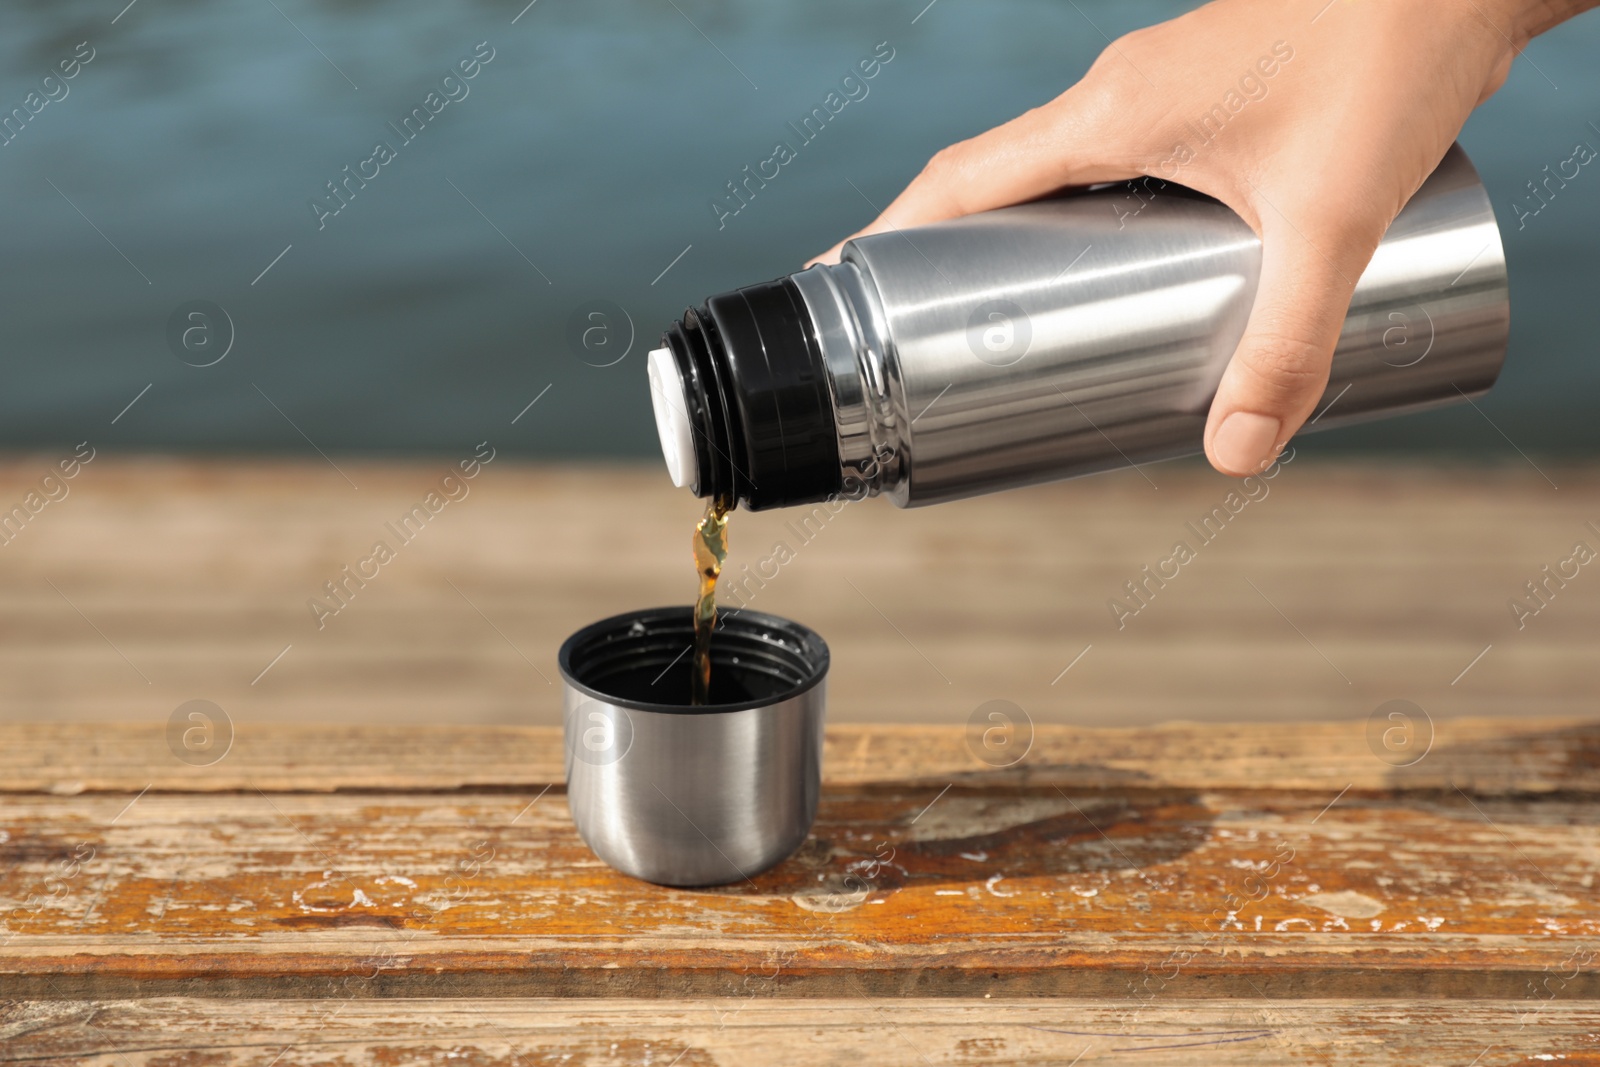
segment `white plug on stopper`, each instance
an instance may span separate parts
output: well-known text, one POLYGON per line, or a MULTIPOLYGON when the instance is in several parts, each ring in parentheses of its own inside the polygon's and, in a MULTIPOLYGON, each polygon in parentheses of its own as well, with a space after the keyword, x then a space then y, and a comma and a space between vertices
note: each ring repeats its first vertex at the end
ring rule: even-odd
POLYGON ((686 395, 682 378, 670 349, 660 348, 648 352, 647 365, 654 411, 661 449, 673 484, 677 487, 688 487, 696 480, 697 468, 691 425, 688 416, 686 395))

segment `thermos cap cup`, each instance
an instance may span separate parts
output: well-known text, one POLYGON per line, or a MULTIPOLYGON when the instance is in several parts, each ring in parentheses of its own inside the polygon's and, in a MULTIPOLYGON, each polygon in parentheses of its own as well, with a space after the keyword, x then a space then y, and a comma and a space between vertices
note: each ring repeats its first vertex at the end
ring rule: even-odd
POLYGON ((627 875, 668 886, 706 886, 746 880, 787 858, 804 840, 815 816, 820 789, 828 646, 816 632, 790 620, 746 609, 722 613, 712 644, 712 704, 690 705, 693 608, 680 606, 640 610, 605 619, 579 630, 564 643, 557 657, 564 684, 564 742, 569 807, 580 835, 600 859, 627 875))

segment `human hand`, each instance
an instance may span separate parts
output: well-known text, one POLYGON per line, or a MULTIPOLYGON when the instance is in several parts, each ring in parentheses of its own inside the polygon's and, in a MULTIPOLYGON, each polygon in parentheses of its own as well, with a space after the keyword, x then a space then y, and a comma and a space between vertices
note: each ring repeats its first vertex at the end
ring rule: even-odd
MULTIPOLYGON (((876 220, 854 236, 915 226, 1037 198, 1060 188, 1147 176, 1188 185, 1227 204, 1253 228, 1263 243, 1260 281, 1249 322, 1212 402, 1204 437, 1208 459, 1221 472, 1238 477, 1263 469, 1302 425, 1326 387, 1331 359, 1356 282, 1393 219, 1441 160, 1472 110, 1498 89, 1526 40, 1600 0, 1218 0, 1179 17, 1113 41, 1078 83, 1057 98, 993 130, 941 150, 876 220)), ((843 242, 812 262, 836 262, 843 242)))

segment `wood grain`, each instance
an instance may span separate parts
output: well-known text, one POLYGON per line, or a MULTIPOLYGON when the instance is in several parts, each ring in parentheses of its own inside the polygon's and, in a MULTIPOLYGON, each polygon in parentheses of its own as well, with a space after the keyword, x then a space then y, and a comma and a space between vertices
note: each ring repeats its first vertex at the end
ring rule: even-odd
MULTIPOLYGON (((426 463, 298 463, 97 459, 0 557, 0 1063, 113 1063, 151 1067, 284 1063, 1072 1063, 1136 1055, 1147 1063, 1600 1063, 1600 905, 1597 901, 1600 583, 1585 568, 1519 629, 1506 604, 1581 539, 1600 545, 1600 468, 1547 468, 1559 491, 1521 464, 1492 470, 1319 464, 1308 452, 1120 630, 1105 605, 1234 485, 1194 465, 1168 465, 912 513, 863 503, 803 536, 784 513, 735 517, 733 574, 783 541, 801 549, 750 603, 815 625, 833 645, 826 784, 817 826, 798 854, 774 870, 714 891, 665 890, 624 879, 589 854, 564 811, 553 652, 568 632, 604 614, 688 598, 691 502, 652 470, 494 464, 319 630, 305 603, 445 473, 426 463), (227 755, 205 767, 181 763, 166 738, 173 710, 196 697, 221 704, 234 733, 227 755), (1024 760, 996 769, 977 760, 965 724, 993 698, 1017 703, 1034 736, 1024 760), (1384 748, 1385 702, 1403 697, 1421 707, 1410 749, 1384 748)), ((46 457, 0 463, 0 492, 21 496, 46 457)))
MULTIPOLYGON (((1352 789, 1366 791, 1464 788, 1478 795, 1600 791, 1600 723, 1579 719, 1419 719, 1401 747, 1386 747, 1383 734, 1393 724, 1381 716, 1375 721, 1320 723, 1165 724, 1135 729, 1032 726, 1020 720, 1013 744, 1027 752, 1011 767, 996 768, 979 761, 963 727, 844 723, 827 728, 824 768, 825 780, 837 784, 895 783, 1170 788, 1352 789)), ((0 792, 180 792, 277 791, 518 789, 560 783, 564 777, 561 731, 551 727, 407 727, 385 731, 354 725, 245 724, 215 763, 195 767, 174 756, 164 725, 0 723, 0 792)))
POLYGON ((400 1003, 369 999, 225 1001, 180 998, 105 1002, 39 1001, 0 1005, 0 1062, 52 1067, 342 1067, 378 1063, 463 1063, 481 1067, 583 1067, 594 1064, 699 1067, 779 1063, 802 1067, 855 1063, 900 1067, 982 1063, 1047 1066, 1136 1061, 1183 1067, 1217 1062, 1237 1065, 1336 1064, 1352 1067, 1392 1064, 1524 1065, 1600 1063, 1600 1013, 1592 1004, 1555 999, 1536 1007, 1522 1000, 1443 1003, 1401 999, 1372 1004, 1310 999, 1290 1005, 1257 999, 1187 1001, 1171 1004, 1108 1000, 820 1000, 800 1004, 747 997, 696 1001, 410 1000, 400 1003))
MULTIPOLYGON (((1600 629, 1600 575, 1586 567, 1520 630, 1507 604, 1582 539, 1600 548, 1600 468, 1545 466, 1559 492, 1520 460, 1492 468, 1319 463, 1313 440, 1290 465, 1120 631, 1106 605, 1238 484, 1193 463, 1167 464, 926 509, 900 511, 880 500, 853 505, 801 538, 793 511, 735 515, 728 572, 734 581, 785 542, 796 555, 747 602, 813 625, 834 647, 832 721, 963 723, 982 702, 1014 700, 1041 724, 1131 726, 1167 721, 1362 720, 1387 699, 1413 699, 1437 719, 1467 716, 1595 716, 1600 670, 1592 636, 1600 629)), ((320 629, 306 604, 446 474, 448 463, 338 460, 350 483, 324 462, 121 459, 104 453, 0 552, 0 720, 137 722, 159 727, 181 702, 216 701, 238 722, 557 725, 554 652, 568 633, 604 615, 660 603, 688 603, 694 589, 687 542, 698 504, 654 467, 541 467, 500 456, 387 565, 320 629)), ((0 465, 0 502, 19 500, 55 457, 18 456, 0 465)))
POLYGON ((830 786, 809 841, 786 864, 737 885, 706 891, 667 890, 632 881, 601 865, 576 836, 557 789, 509 793, 11 795, 4 803, 0 996, 73 998, 166 995, 332 996, 353 979, 383 996, 730 996, 755 975, 770 975, 773 994, 821 996, 1001 995, 1124 996, 1155 989, 1161 996, 1522 997, 1547 973, 1564 971, 1564 996, 1600 996, 1600 911, 1594 892, 1600 833, 1594 800, 1558 795, 1495 798, 1445 791, 1210 790, 886 783, 830 786))

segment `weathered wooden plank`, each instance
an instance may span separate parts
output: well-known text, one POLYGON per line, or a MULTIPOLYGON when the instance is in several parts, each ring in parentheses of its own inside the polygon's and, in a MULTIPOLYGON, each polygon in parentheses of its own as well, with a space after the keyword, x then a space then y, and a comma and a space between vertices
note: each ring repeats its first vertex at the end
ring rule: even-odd
POLYGON ((1163 996, 1523 997, 1530 982, 1589 953, 1566 982, 1565 997, 1600 997, 1600 973, 1591 966, 1600 928, 1595 882, 1600 829, 1592 800, 1472 797, 1460 792, 1270 791, 879 784, 830 787, 808 844, 781 867, 725 889, 677 892, 636 883, 599 864, 574 833, 558 792, 417 794, 9 795, 0 807, 0 997, 122 997, 166 994, 328 996, 358 979, 377 996, 676 996, 733 994, 755 975, 771 975, 773 992, 806 995, 1130 995, 1153 988, 1163 996))
POLYGON ((1552 997, 1453 1003, 1403 999, 1378 1003, 1308 1000, 1289 1005, 1257 998, 1182 1001, 961 999, 880 1001, 824 1000, 800 1004, 748 996, 697 1001, 413 1000, 397 1003, 356 996, 330 1000, 221 1000, 179 998, 105 1002, 41 1001, 0 1004, 0 1063, 94 1067, 334 1067, 378 1063, 464 1063, 489 1067, 604 1064, 698 1067, 869 1063, 892 1067, 993 1062, 1026 1065, 1138 1061, 1184 1067, 1203 1064, 1480 1065, 1600 1063, 1600 1011, 1594 1004, 1552 997))
MULTIPOLYGON (((981 1030, 982 1013, 1035 1008, 944 1000, 894 1026, 950 1038, 919 1055, 880 1023, 897 1000, 787 1007, 773 996, 1074 994, 1056 1018, 1104 1020, 1082 1030, 1132 1037, 1130 1018, 1162 1020, 1136 1043, 1145 1061, 1518 1062, 1521 1056, 1594 1059, 1597 732, 1593 644, 1600 594, 1585 570, 1519 629, 1506 604, 1600 522, 1600 469, 1558 470, 1559 495, 1527 472, 1293 465, 1124 630, 1112 627, 1105 604, 1232 486, 1194 467, 1153 467, 1159 492, 1132 473, 912 513, 864 504, 803 535, 784 513, 738 517, 732 573, 782 539, 803 549, 751 602, 816 625, 835 645, 828 792, 817 832, 795 860, 738 888, 692 893, 639 886, 599 865, 576 838, 559 801, 560 756, 555 721, 552 651, 572 628, 608 612, 687 598, 683 537, 696 509, 656 473, 495 466, 321 630, 304 603, 442 474, 425 465, 346 464, 361 492, 317 465, 172 463, 101 458, 6 548, 10 579, 0 591, 0 719, 126 719, 124 726, 6 726, 0 745, 0 992, 48 999, 0 1015, 0 1063, 23 1041, 77 1035, 38 1055, 150 1063, 265 1061, 229 1021, 305 1040, 280 1063, 467 1058, 483 1062, 658 1062, 761 1062, 758 1050, 782 1049, 784 1062, 835 1062, 839 1047, 882 1062, 1068 1062, 1049 1030, 981 1030), (666 1029, 612 1004, 509 1006, 471 996, 617 996, 733 996, 739 1012, 788 1012, 698 1043, 664 1004, 666 1029), (1028 758, 1003 771, 976 762, 960 724, 991 697, 1016 700, 1038 728, 1028 758), (188 767, 166 748, 167 716, 195 696, 223 703, 239 731, 234 749, 214 766, 188 767), (1425 705, 1435 732, 1421 762, 1373 749, 1367 718, 1395 696, 1425 705), (1280 1013, 1241 1023, 1273 1033, 1193 1052, 1150 1044, 1238 1020, 1227 993, 1280 1013), (105 1004, 89 1017, 73 999, 162 993, 320 995, 323 1003, 105 1004), (412 1010, 368 998, 415 994, 453 998, 401 1035, 412 1010), (148 1048, 149 1032, 215 1034, 214 1047, 148 1048), (849 725, 859 719, 939 720, 943 729, 849 725), (1172 718, 1343 721, 1141 725, 1172 718), (538 1032, 520 1045, 456 1011, 468 1005, 511 1035, 538 1032), (337 1047, 318 1035, 351 1012, 337 1047), (367 719, 381 730, 312 724, 367 719)), ((32 460, 0 465, 0 491, 26 488, 32 460)), ((1084 1059, 1131 1053, 1108 1043, 1084 1059)))
MULTIPOLYGON (((832 720, 962 723, 985 700, 1011 699, 1040 722, 1129 727, 1173 719, 1201 721, 1363 719, 1387 699, 1413 699, 1437 719, 1467 716, 1596 716, 1600 580, 1585 566, 1520 630, 1507 604, 1582 539, 1600 547, 1600 467, 1546 467, 1559 493, 1520 460, 1503 468, 1320 464, 1310 439, 1260 499, 1252 501, 1120 630, 1106 604, 1168 554, 1237 484, 1195 464, 1168 464, 904 513, 879 500, 852 506, 820 524, 792 511, 736 515, 728 573, 754 606, 806 621, 835 648, 832 720), (747 582, 781 541, 796 555, 759 586, 747 582)), ((126 460, 102 454, 3 549, 6 580, 0 587, 0 720, 128 721, 158 726, 187 699, 215 700, 243 727, 266 722, 557 724, 554 653, 565 635, 602 615, 693 596, 686 537, 699 508, 656 467, 540 467, 499 457, 365 585, 321 629, 306 606, 443 476, 450 464, 339 461, 359 492, 323 462, 126 460)), ((55 457, 18 457, 0 464, 0 502, 19 500, 55 457)))
MULTIPOLYGON (((1165 724, 1135 729, 1078 728, 1045 723, 1018 723, 1012 744, 1028 753, 1011 768, 995 768, 979 760, 980 745, 962 727, 844 724, 829 727, 824 769, 827 781, 842 784, 882 782, 990 785, 1213 789, 1243 785, 1265 789, 1464 789, 1479 794, 1600 792, 1600 724, 1582 719, 1506 719, 1418 720, 1406 748, 1386 749, 1381 736, 1389 722, 1165 724)), ((163 724, 0 724, 0 792, 220 792, 244 790, 325 792, 345 789, 438 791, 467 788, 527 788, 564 781, 562 742, 558 727, 481 726, 476 728, 407 726, 381 730, 353 725, 246 724, 239 728, 231 749, 214 764, 193 767, 174 756, 163 724)))

